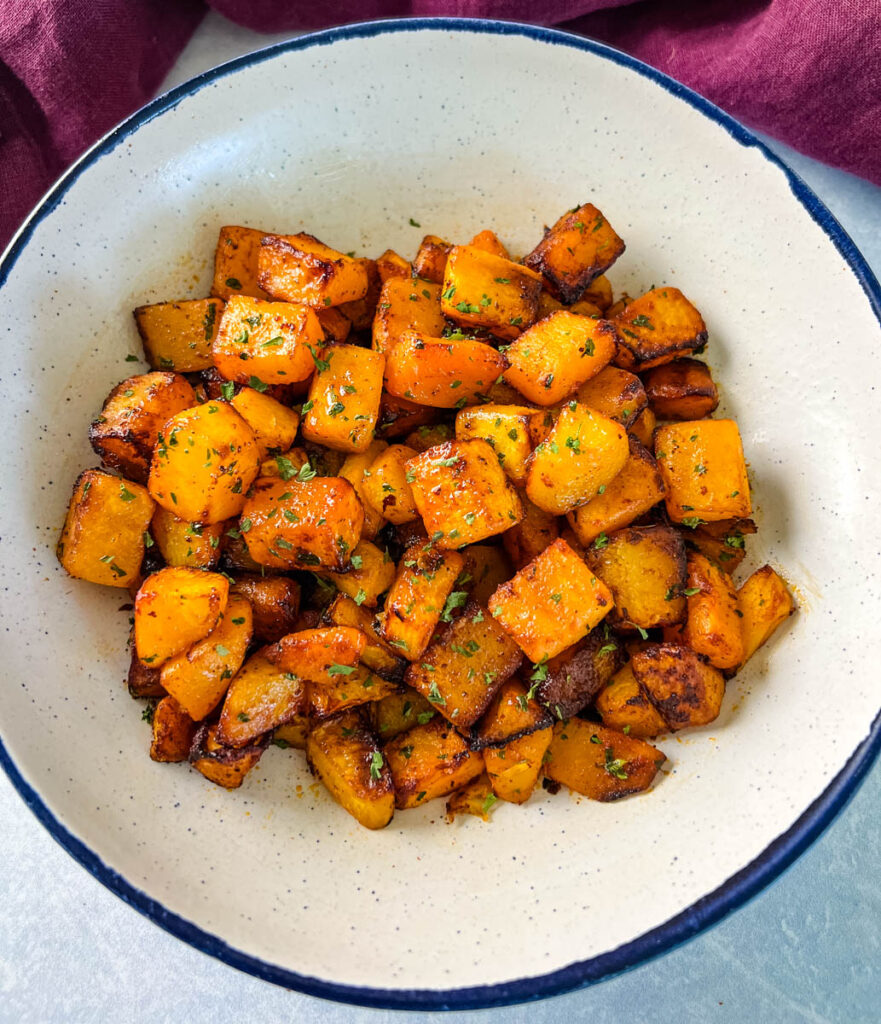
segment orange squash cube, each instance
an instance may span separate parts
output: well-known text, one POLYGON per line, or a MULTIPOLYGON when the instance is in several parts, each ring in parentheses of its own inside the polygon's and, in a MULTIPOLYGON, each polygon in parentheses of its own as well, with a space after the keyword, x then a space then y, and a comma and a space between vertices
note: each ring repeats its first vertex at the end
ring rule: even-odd
POLYGON ((707 340, 706 326, 699 312, 678 288, 666 286, 652 290, 628 304, 613 320, 617 330, 619 343, 615 363, 622 368, 641 371, 660 365, 702 349, 707 340))
POLYGON ((452 340, 433 338, 410 331, 404 331, 387 356, 385 375, 386 388, 390 394, 425 405, 440 408, 457 408, 479 395, 485 395, 508 365, 506 358, 490 345, 470 339, 452 340))
POLYGON ((211 295, 225 300, 234 295, 246 295, 263 299, 268 298, 267 293, 258 285, 258 258, 261 242, 267 233, 258 229, 239 226, 225 226, 220 229, 219 241, 216 249, 213 285, 211 289, 211 295))
POLYGON ((372 328, 372 346, 377 352, 389 354, 405 331, 412 330, 429 337, 440 336, 446 326, 440 305, 441 286, 418 278, 396 276, 387 280, 382 287, 372 328))
POLYGON ((472 747, 479 750, 488 747, 502 747, 522 737, 551 726, 553 722, 549 712, 530 696, 527 688, 517 677, 508 680, 497 690, 491 703, 473 731, 472 747))
POLYGON ((398 525, 417 519, 419 514, 414 501, 407 464, 417 453, 404 445, 390 445, 382 450, 362 475, 361 492, 367 503, 386 520, 398 525))
POLYGON ((502 258, 510 260, 511 258, 509 252, 492 230, 486 229, 476 234, 471 240, 469 244, 470 246, 495 255, 502 258))
POLYGON ((221 553, 221 543, 227 523, 207 524, 192 523, 178 517, 157 505, 150 524, 150 532, 167 566, 182 566, 201 569, 211 568, 219 561, 221 553))
POLYGON ((301 630, 289 634, 263 651, 267 660, 302 680, 319 685, 332 685, 337 678, 351 676, 358 665, 361 656, 367 646, 368 638, 360 629, 347 626, 337 627, 324 627, 301 630))
MULTIPOLYGON (((526 406, 489 404, 461 409, 456 416, 455 432, 457 440, 483 439, 493 448, 507 476, 516 484, 524 484, 526 473, 526 462, 532 450, 529 426, 534 410, 526 406)), ((434 444, 443 443, 440 438, 434 444)))
POLYGON ((708 366, 696 359, 684 358, 655 367, 646 372, 643 381, 649 403, 656 416, 665 420, 697 420, 710 415, 719 405, 718 392, 708 366))
POLYGON ((503 545, 513 565, 517 570, 521 569, 545 550, 559 535, 559 526, 557 517, 537 507, 527 498, 521 496, 521 504, 523 511, 523 517, 520 522, 505 532, 502 536, 503 545))
POLYGON ((217 725, 204 723, 196 732, 189 758, 191 766, 209 781, 226 789, 235 789, 241 786, 246 776, 258 762, 269 741, 269 735, 264 736, 251 745, 238 749, 224 746, 216 739, 217 725))
POLYGON ((258 284, 273 298, 306 305, 316 310, 362 299, 368 291, 369 277, 365 261, 349 257, 325 245, 313 236, 306 233, 285 236, 269 235, 262 238, 258 259, 258 284))
POLYGON ((298 617, 300 604, 300 586, 295 580, 282 576, 238 574, 229 592, 242 596, 248 600, 252 608, 254 637, 268 643, 274 642, 293 630, 298 617))
POLYGON ((394 786, 396 808, 401 809, 420 806, 435 798, 446 796, 482 774, 485 765, 480 754, 469 749, 467 742, 442 718, 436 717, 427 723, 418 725, 393 739, 383 747, 383 756, 391 772, 394 786))
POLYGON ((162 763, 178 763, 187 761, 197 726, 172 696, 165 696, 154 706, 152 718, 152 740, 150 750, 150 759, 162 763))
POLYGON ((765 565, 752 574, 738 591, 738 603, 742 616, 743 662, 747 661, 755 652, 794 611, 794 602, 785 582, 770 565, 765 565))
POLYGON ((140 661, 156 669, 173 656, 186 651, 213 631, 227 607, 229 598, 229 582, 224 575, 189 568, 167 567, 149 576, 140 587, 135 598, 134 629, 135 648, 140 661))
POLYGON ((385 523, 383 515, 367 499, 363 486, 364 474, 378 457, 389 446, 385 441, 374 440, 362 452, 352 453, 347 456, 339 471, 339 475, 351 483, 356 492, 364 510, 364 526, 362 532, 362 539, 372 540, 385 523))
POLYGON ((414 260, 414 270, 417 276, 431 282, 438 284, 443 282, 446 264, 452 245, 440 237, 432 235, 427 235, 423 238, 414 260))
POLYGON ((629 662, 610 680, 608 684, 597 696, 595 705, 606 727, 638 738, 649 739, 667 731, 667 724, 646 696, 634 675, 632 666, 629 662))
MULTIPOLYGON (((647 398, 642 381, 634 374, 614 366, 608 366, 579 387, 575 397, 578 402, 605 416, 622 424, 625 428, 630 429, 640 414, 647 406, 647 398)), ((649 446, 652 437, 649 433, 649 446)))
POLYGON ((146 359, 153 370, 174 370, 180 373, 195 372, 210 368, 213 364, 211 354, 212 346, 224 307, 222 299, 212 298, 152 304, 138 307, 134 311, 135 322, 142 341, 146 359))
POLYGON ((348 572, 327 574, 338 590, 358 603, 369 608, 375 608, 381 595, 391 587, 395 577, 395 565, 388 553, 369 541, 362 539, 355 548, 351 558, 351 565, 348 572))
POLYGON ((630 664, 639 685, 672 731, 708 724, 718 716, 725 690, 725 681, 721 673, 704 657, 683 644, 666 643, 660 644, 647 644, 632 653, 630 664))
POLYGON ((329 307, 322 309, 317 309, 315 313, 324 333, 325 341, 332 344, 344 342, 350 334, 352 327, 352 322, 340 311, 340 307, 329 307))
POLYGON ((308 696, 304 682, 271 662, 262 650, 250 656, 233 678, 226 695, 218 724, 217 739, 226 746, 239 747, 245 746, 269 731, 294 719, 305 711, 308 705, 308 696))
POLYGON ((393 277, 402 278, 411 278, 413 274, 413 269, 411 264, 392 249, 387 249, 376 261, 377 270, 382 284, 393 277))
POLYGON ((310 388, 308 400, 303 407, 304 414, 302 434, 305 439, 343 452, 360 452, 366 450, 371 444, 379 413, 386 356, 372 350, 352 345, 335 345, 322 350, 310 388))
POLYGON ((231 400, 230 404, 252 429, 261 457, 265 458, 269 451, 273 450, 278 453, 285 452, 292 447, 299 428, 300 419, 298 413, 270 396, 255 389, 250 387, 241 389, 231 400))
POLYGON ((744 649, 741 625, 742 614, 738 604, 738 596, 731 577, 714 565, 702 554, 693 552, 688 555, 687 600, 687 617, 682 634, 682 641, 698 653, 705 655, 711 664, 720 669, 736 668, 744 659, 744 649))
POLYGON ((553 734, 553 728, 549 726, 511 741, 502 748, 487 747, 483 752, 486 769, 494 794, 498 799, 519 805, 529 799, 537 784, 553 734))

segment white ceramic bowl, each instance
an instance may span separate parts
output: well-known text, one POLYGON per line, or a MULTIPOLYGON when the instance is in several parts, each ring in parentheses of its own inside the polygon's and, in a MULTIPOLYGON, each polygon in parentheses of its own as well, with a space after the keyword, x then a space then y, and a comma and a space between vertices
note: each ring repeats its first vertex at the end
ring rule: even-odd
POLYGON ((61 843, 102 881, 166 929, 236 966, 303 991, 372 1005, 465 1007, 520 1000, 585 984, 640 961, 692 935, 765 885, 813 839, 851 792, 879 747, 879 583, 874 557, 879 520, 879 448, 865 423, 878 393, 879 289, 858 253, 822 205, 743 128, 679 85, 613 50, 548 30, 482 22, 421 21, 357 26, 306 37, 233 62, 153 102, 88 153, 43 202, 9 249, 0 268, 0 321, 7 331, 1 377, 3 697, 0 706, 3 765, 29 805, 61 843), (125 689, 126 594, 68 580, 52 553, 74 476, 96 461, 86 441, 87 423, 112 385, 137 368, 124 359, 140 350, 129 312, 137 303, 206 294, 218 226, 238 222, 281 231, 311 230, 341 250, 413 252, 426 229, 459 241, 490 225, 519 253, 532 247, 544 223, 585 199, 595 201, 626 241, 628 250, 610 274, 614 285, 635 294, 657 282, 679 285, 702 311, 711 331, 707 355, 724 392, 724 411, 738 418, 752 468, 760 529, 747 568, 772 559, 796 585, 800 611, 729 687, 722 714, 710 728, 662 742, 673 767, 651 794, 607 806, 539 791, 526 807, 499 806, 488 825, 474 818, 446 826, 441 801, 398 816, 381 834, 362 830, 311 781, 299 755, 271 748, 239 792, 225 793, 186 768, 155 765, 147 758, 147 729, 125 689))

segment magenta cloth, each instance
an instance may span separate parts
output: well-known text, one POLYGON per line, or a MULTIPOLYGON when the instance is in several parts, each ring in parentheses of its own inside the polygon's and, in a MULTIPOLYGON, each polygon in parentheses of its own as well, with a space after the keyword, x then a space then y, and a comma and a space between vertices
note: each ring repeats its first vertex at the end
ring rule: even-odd
MULTIPOLYGON (((663 70, 698 91, 747 124, 783 140, 807 154, 881 184, 881 11, 878 0, 571 0, 340 0, 334 5, 293 0, 208 0, 208 5, 239 24, 262 31, 293 31, 393 15, 488 17, 560 26, 608 42, 663 70)), ((4 245, 35 202, 64 168, 95 140, 153 95, 208 8, 202 0, 0 0, 0 246, 4 245)))

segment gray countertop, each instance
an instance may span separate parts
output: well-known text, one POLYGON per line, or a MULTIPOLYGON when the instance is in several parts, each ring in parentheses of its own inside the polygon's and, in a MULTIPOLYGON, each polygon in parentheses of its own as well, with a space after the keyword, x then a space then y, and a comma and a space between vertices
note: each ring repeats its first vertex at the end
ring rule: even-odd
MULTIPOLYGON (((468 1021, 472 1024, 550 1024, 567 1018, 598 1024, 740 1022, 876 1022, 881 1020, 881 762, 877 763, 852 801, 815 845, 771 887, 720 924, 684 946, 644 966, 589 989, 528 1006, 458 1014, 424 1014, 425 1020, 468 1021)), ((176 940, 130 909, 82 869, 49 836, 22 803, 5 776, 0 776, 0 852, 7 867, 0 877, 0 1022, 201 1022, 233 1017, 254 1020, 374 1024, 416 1016, 341 1006, 283 990, 236 971, 176 940)), ((881 276, 881 189, 804 157, 779 144, 765 140, 820 196, 856 242, 877 275, 881 276)), ((215 64, 283 37, 260 37, 210 14, 165 82, 172 86, 215 64)), ((864 397, 853 394, 854 414, 868 415, 864 397)))

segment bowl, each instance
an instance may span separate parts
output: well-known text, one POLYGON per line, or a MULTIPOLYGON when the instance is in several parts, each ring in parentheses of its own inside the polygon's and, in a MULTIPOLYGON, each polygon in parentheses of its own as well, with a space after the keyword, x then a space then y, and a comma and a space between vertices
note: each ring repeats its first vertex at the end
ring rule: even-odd
POLYGON ((4 486, 0 493, 3 657, 2 764, 27 804, 74 857, 131 905, 189 943, 261 978, 317 995, 366 1005, 414 1008, 487 1006, 539 997, 599 980, 680 943, 758 892, 811 842, 851 794, 881 745, 879 583, 874 561, 881 456, 863 418, 878 388, 881 290, 853 245, 818 199, 746 130, 682 85, 607 47, 559 32, 498 22, 417 19, 358 25, 300 38, 225 64, 154 101, 95 145, 54 187, 18 234, 0 264, 0 320, 8 329, 0 377, 4 486), (459 241, 492 226, 516 252, 526 252, 560 211, 589 199, 600 207, 628 245, 610 274, 615 290, 637 294, 658 282, 679 286, 701 310, 711 331, 707 357, 723 389, 722 413, 737 417, 751 466, 759 527, 745 569, 770 561, 786 574, 798 595, 799 612, 729 685, 721 716, 710 727, 660 741, 671 762, 649 794, 609 805, 539 791, 525 807, 499 806, 487 825, 476 818, 445 825, 442 800, 398 816, 381 834, 364 831, 310 779, 301 757, 272 747, 238 793, 226 793, 185 767, 156 765, 147 758, 148 729, 126 691, 127 595, 65 578, 52 553, 74 477, 96 461, 86 441, 87 424, 112 386, 135 370, 140 349, 130 313, 140 303, 207 294, 218 228, 236 222, 281 231, 309 230, 341 250, 376 254, 388 245, 410 255, 428 230, 459 241))

